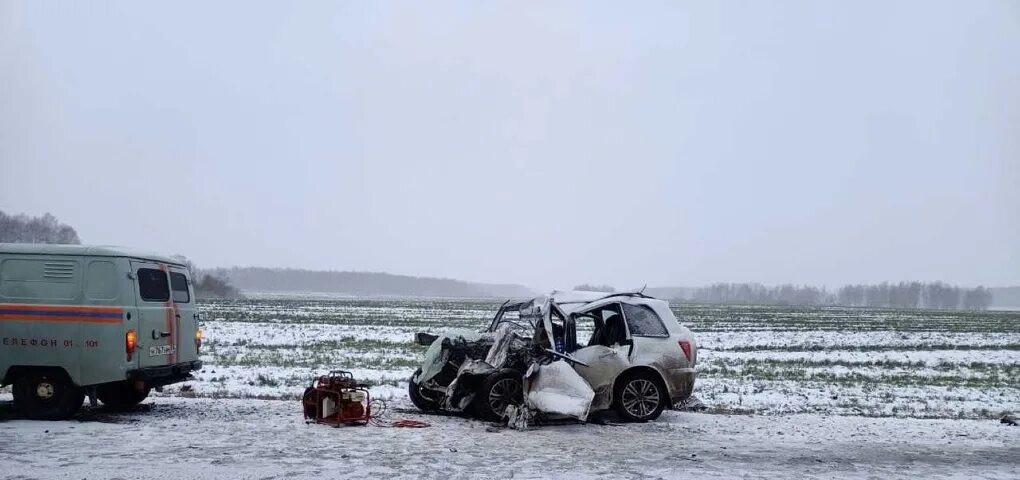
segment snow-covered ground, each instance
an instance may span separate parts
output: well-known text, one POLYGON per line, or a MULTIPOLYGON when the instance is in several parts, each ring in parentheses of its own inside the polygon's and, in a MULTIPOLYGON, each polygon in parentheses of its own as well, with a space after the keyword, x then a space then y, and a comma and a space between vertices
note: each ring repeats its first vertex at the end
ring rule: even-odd
MULTIPOLYGON (((1003 412, 1020 410, 1020 313, 1004 312, 907 311, 833 307, 829 308, 676 305, 674 311, 695 334, 699 345, 697 395, 714 411, 771 414, 812 413, 933 418, 998 418, 1003 412)), ((192 385, 194 395, 211 396, 296 398, 314 377, 334 368, 346 368, 387 395, 404 396, 405 381, 419 364, 424 348, 413 343, 414 333, 476 330, 488 324, 499 303, 491 300, 415 299, 294 298, 276 297, 214 302, 202 306, 207 342, 202 351, 206 367, 192 385)))
POLYGON ((1020 429, 997 422, 1005 412, 1020 413, 1020 312, 885 311, 868 309, 681 305, 674 309, 699 340, 697 394, 711 413, 666 412, 658 421, 639 425, 559 425, 523 432, 492 428, 489 424, 457 417, 418 415, 406 402, 406 380, 419 364, 425 348, 413 343, 414 333, 477 330, 488 324, 499 303, 490 300, 289 298, 274 297, 201 304, 206 341, 201 349, 205 367, 192 382, 172 386, 148 399, 135 413, 115 414, 87 408, 71 422, 28 422, 14 415, 9 388, 0 389, 0 479, 47 478, 507 478, 641 478, 790 478, 1020 478, 1020 429), (315 377, 340 367, 371 385, 372 396, 390 401, 388 419, 409 418, 430 421, 431 427, 418 430, 372 427, 335 429, 303 423, 297 399, 315 377))
POLYGON ((112 413, 86 408, 73 421, 35 422, 12 418, 10 395, 0 395, 0 478, 143 479, 394 478, 826 478, 1020 478, 1020 427, 1010 427, 991 420, 936 420, 851 417, 817 415, 753 416, 667 412, 657 421, 644 424, 601 425, 577 424, 539 427, 529 431, 505 430, 462 417, 418 415, 401 400, 392 401, 386 420, 406 418, 430 422, 429 428, 331 427, 305 424, 297 401, 155 397, 147 400, 132 413, 112 413))

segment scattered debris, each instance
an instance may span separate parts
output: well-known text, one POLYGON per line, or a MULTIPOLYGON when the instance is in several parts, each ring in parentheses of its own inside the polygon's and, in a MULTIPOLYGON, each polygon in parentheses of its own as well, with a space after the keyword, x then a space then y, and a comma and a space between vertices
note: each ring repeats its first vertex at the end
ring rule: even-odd
POLYGON ((420 332, 416 334, 416 343, 423 346, 429 346, 439 337, 436 335, 424 332, 420 332))
POLYGON ((533 415, 529 409, 520 405, 509 405, 506 409, 504 414, 507 423, 507 427, 518 430, 527 430, 531 419, 533 415))
POLYGON ((708 406, 703 403, 697 396, 693 395, 687 399, 677 403, 674 408, 681 411, 699 412, 707 410, 708 406))
MULTIPOLYGON (((427 422, 417 421, 418 420, 400 419, 384 425, 378 425, 383 426, 399 428, 422 428, 430 426, 427 422)), ((372 418, 378 418, 377 416, 372 418)))

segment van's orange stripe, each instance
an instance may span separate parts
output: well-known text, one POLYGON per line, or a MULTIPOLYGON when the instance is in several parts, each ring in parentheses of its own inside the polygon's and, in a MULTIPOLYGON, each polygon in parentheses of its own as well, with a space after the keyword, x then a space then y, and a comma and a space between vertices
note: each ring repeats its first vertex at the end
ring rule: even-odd
POLYGON ((0 303, 0 309, 38 310, 39 311, 64 311, 87 312, 114 313, 120 313, 124 310, 119 307, 91 306, 63 305, 18 304, 12 303, 0 303))
POLYGON ((88 323, 111 324, 118 324, 122 323, 121 318, 106 318, 84 317, 66 317, 42 315, 6 314, 0 314, 0 321, 38 321, 47 322, 70 323, 88 323))
POLYGON ((0 303, 0 320, 15 321, 35 321, 96 323, 113 324, 122 323, 123 309, 119 307, 75 306, 71 305, 45 305, 0 303))

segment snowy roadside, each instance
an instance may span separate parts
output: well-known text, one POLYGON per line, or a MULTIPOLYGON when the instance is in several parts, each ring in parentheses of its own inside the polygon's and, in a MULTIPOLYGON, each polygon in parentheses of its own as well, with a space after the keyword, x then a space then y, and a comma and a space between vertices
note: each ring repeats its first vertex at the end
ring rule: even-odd
POLYGON ((116 414, 85 408, 74 421, 34 422, 14 418, 9 396, 0 396, 0 478, 144 478, 148 479, 279 478, 591 478, 595 477, 702 478, 832 478, 907 477, 956 478, 1020 478, 1020 429, 992 421, 893 419, 807 415, 773 416, 734 416, 667 412, 657 421, 645 424, 548 426, 525 432, 495 429, 483 422, 455 417, 418 415, 401 401, 393 401, 386 419, 411 418, 432 423, 427 429, 364 427, 333 428, 303 423, 297 401, 155 397, 147 400, 134 413, 116 414))

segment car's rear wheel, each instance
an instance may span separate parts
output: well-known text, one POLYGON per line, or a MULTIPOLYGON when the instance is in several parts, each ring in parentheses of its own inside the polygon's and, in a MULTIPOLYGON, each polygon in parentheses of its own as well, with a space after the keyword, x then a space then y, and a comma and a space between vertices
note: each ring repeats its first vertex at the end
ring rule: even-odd
POLYGON ((644 422, 658 418, 668 402, 668 395, 660 379, 651 372, 638 371, 626 374, 617 381, 614 392, 615 409, 624 420, 632 422, 644 422))
POLYGON ((519 405, 523 403, 523 384, 521 372, 511 369, 502 369, 489 375, 482 384, 482 388, 477 391, 473 404, 476 415, 484 420, 497 421, 502 418, 507 407, 511 405, 519 405))
POLYGON ((133 408, 145 399, 150 392, 150 388, 145 388, 141 390, 137 390, 132 382, 125 381, 103 384, 97 387, 97 395, 99 400, 107 407, 114 410, 127 410, 133 408))
POLYGON ((40 420, 60 420, 69 418, 80 408, 84 400, 84 390, 74 384, 62 370, 47 369, 43 370, 34 370, 23 373, 15 383, 13 390, 16 404, 28 418, 40 420))
POLYGON ((438 402, 427 398, 421 394, 420 385, 413 380, 421 373, 421 369, 419 367, 414 373, 408 381, 409 385, 408 390, 409 397, 412 403, 421 411, 426 412, 435 411, 440 409, 440 406, 438 402))

